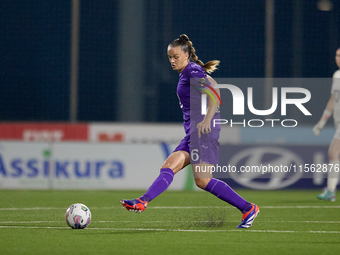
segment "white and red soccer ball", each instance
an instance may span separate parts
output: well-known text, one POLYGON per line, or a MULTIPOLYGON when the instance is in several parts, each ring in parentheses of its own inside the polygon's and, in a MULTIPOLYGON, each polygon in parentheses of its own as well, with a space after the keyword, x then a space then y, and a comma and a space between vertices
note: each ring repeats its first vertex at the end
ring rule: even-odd
POLYGON ((68 207, 66 211, 66 221, 69 226, 74 229, 83 229, 87 227, 90 223, 91 219, 91 213, 89 209, 86 205, 79 203, 75 203, 68 207))

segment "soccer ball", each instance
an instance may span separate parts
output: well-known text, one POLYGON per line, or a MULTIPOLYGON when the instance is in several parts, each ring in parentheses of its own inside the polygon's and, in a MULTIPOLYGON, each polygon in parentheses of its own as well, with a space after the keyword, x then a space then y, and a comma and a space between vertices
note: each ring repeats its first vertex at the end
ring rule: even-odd
POLYGON ((91 219, 91 213, 88 207, 83 204, 79 203, 75 203, 68 207, 66 211, 66 221, 69 226, 74 229, 83 229, 87 227, 90 223, 91 219))

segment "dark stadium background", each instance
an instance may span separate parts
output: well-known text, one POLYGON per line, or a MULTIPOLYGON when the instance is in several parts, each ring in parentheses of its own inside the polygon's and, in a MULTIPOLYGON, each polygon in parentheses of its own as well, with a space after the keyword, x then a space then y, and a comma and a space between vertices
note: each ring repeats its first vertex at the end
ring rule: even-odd
MULTIPOLYGON (((171 70, 166 53, 167 44, 184 32, 194 43, 199 58, 205 62, 214 59, 221 60, 220 69, 214 73, 214 77, 250 78, 265 77, 265 1, 240 0, 236 1, 152 0, 141 0, 143 8, 143 60, 139 70, 145 75, 136 86, 142 97, 143 104, 136 104, 133 96, 122 99, 129 102, 126 107, 142 107, 140 117, 128 121, 159 122, 182 122, 182 117, 176 94, 177 73, 171 70)), ((11 1, 0 1, 0 121, 68 121, 70 117, 70 83, 71 1, 66 0, 52 1, 37 0, 31 1, 21 0, 11 1)), ((77 121, 125 121, 118 116, 120 97, 118 80, 119 72, 119 40, 120 36, 119 23, 121 1, 113 0, 100 0, 96 1, 81 1, 79 43, 79 76, 77 114, 77 121)), ((334 61, 334 50, 340 46, 340 3, 333 0, 333 9, 329 11, 319 11, 316 0, 287 0, 275 2, 275 19, 274 77, 331 77, 336 68, 334 61)), ((329 96, 330 83, 320 90, 320 111, 308 120, 308 124, 316 123, 329 96)), ((254 104, 261 105, 262 98, 256 98, 254 104)), ((139 75, 131 72, 131 76, 139 75)))

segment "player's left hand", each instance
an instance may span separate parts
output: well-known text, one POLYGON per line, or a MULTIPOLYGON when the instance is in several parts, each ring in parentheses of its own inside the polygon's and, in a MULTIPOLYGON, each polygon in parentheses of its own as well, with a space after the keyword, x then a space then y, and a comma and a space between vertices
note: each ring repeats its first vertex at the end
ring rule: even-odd
POLYGON ((318 123, 313 127, 313 131, 316 136, 319 136, 321 132, 321 129, 319 123, 318 123))
POLYGON ((201 134, 207 134, 211 132, 211 125, 210 121, 207 121, 203 120, 203 121, 197 124, 198 133, 199 139, 201 136, 201 134))

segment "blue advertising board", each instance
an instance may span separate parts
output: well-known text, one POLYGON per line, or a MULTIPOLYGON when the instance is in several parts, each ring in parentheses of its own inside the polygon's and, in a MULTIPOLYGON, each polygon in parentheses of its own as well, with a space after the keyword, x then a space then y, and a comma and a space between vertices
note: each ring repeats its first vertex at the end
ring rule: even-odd
POLYGON ((321 189, 326 183, 327 174, 331 167, 335 171, 339 171, 339 166, 335 166, 329 164, 327 154, 328 150, 328 146, 311 146, 291 145, 287 146, 275 145, 221 145, 220 150, 219 164, 211 171, 214 177, 222 179, 234 188, 246 188, 266 190, 270 190, 287 188, 306 189, 316 188, 321 189))

